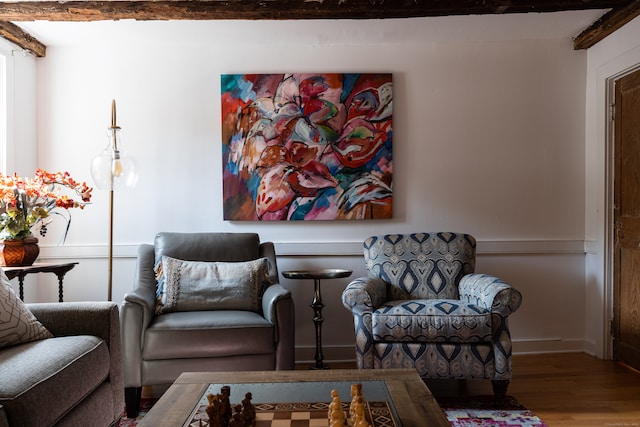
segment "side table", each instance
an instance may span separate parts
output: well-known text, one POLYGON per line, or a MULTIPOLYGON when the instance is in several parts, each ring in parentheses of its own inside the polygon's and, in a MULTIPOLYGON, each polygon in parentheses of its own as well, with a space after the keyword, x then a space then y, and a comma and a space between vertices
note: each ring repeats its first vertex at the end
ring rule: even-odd
POLYGON ((24 290, 23 292, 24 279, 26 275, 34 273, 53 273, 58 277, 59 297, 59 302, 63 302, 63 279, 66 273, 75 267, 79 262, 72 262, 70 263, 57 264, 49 263, 35 263, 31 266, 11 267, 2 267, 8 279, 12 279, 18 276, 19 282, 19 296, 21 300, 24 300, 24 290))
POLYGON ((314 279, 314 296, 311 306, 314 312, 313 320, 315 325, 316 338, 315 365, 310 369, 328 369, 327 365, 323 363, 324 357, 322 352, 321 329, 323 320, 322 313, 322 309, 324 306, 321 295, 321 290, 320 279, 331 279, 348 277, 352 274, 352 270, 336 269, 323 269, 321 270, 311 270, 285 271, 281 273, 285 278, 292 279, 314 279))

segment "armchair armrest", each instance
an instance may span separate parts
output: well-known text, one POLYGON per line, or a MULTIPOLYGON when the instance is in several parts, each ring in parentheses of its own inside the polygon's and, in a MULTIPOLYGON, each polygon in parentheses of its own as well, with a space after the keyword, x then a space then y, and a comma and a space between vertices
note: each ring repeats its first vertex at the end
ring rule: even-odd
POLYGON ((155 293, 146 288, 136 288, 124 295, 123 310, 125 310, 132 305, 137 307, 136 309, 141 311, 142 316, 140 324, 142 329, 146 329, 155 315, 155 293))
POLYGON ((138 387, 142 385, 141 360, 143 336, 145 331, 155 316, 155 292, 156 284, 153 269, 155 261, 154 246, 143 243, 138 250, 138 258, 133 290, 125 295, 121 311, 121 329, 123 368, 125 372, 125 387, 138 387))
POLYGON ((138 258, 134 283, 134 289, 125 295, 123 308, 132 304, 139 306, 138 310, 142 310, 143 319, 141 324, 143 329, 146 329, 155 316, 156 282, 154 270, 155 258, 154 246, 143 243, 138 250, 138 258))
POLYGON ((501 316, 506 317, 515 312, 521 304, 522 300, 522 296, 519 291, 500 279, 489 275, 481 274, 467 274, 461 280, 459 286, 460 299, 472 303, 490 310, 494 313, 500 314, 501 316))
POLYGON ((289 370, 294 369, 295 363, 295 315, 292 296, 290 291, 281 285, 276 283, 268 287, 263 294, 262 303, 263 314, 266 319, 274 325, 276 348, 276 370, 289 370))
POLYGON ((279 309, 278 305, 288 299, 292 299, 291 292, 279 284, 272 284, 264 292, 262 300, 262 308, 264 317, 273 324, 277 323, 279 315, 282 313, 279 309))
POLYGON ((344 306, 355 314, 361 314, 366 312, 370 312, 374 309, 379 306, 387 300, 387 285, 385 281, 379 278, 361 277, 355 279, 348 284, 342 294, 342 301, 344 306))

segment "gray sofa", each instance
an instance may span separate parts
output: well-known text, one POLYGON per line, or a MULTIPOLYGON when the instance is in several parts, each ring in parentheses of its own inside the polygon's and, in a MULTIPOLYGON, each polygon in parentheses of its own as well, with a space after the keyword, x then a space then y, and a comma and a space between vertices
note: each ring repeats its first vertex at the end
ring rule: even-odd
POLYGON ((12 346, 0 349, 0 427, 17 426, 102 426, 117 425, 124 408, 123 382, 121 364, 119 313, 117 304, 108 302, 91 302, 83 303, 70 302, 66 303, 43 303, 26 305, 41 323, 52 333, 54 337, 12 346))

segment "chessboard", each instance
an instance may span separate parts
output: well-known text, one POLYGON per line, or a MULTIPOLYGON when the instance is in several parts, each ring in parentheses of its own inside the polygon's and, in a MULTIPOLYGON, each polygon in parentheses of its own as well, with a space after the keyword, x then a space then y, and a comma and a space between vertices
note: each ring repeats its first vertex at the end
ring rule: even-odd
MULTIPOLYGON (((315 403, 255 403, 256 417, 255 427, 329 427, 328 415, 329 402, 317 402, 315 403)), ((366 415, 372 427, 398 427, 388 402, 384 401, 376 402, 366 401, 366 415)), ((187 425, 189 427, 208 427, 208 417, 206 412, 207 404, 201 404, 194 412, 187 425)), ((343 410, 349 411, 349 402, 342 402, 343 410)))

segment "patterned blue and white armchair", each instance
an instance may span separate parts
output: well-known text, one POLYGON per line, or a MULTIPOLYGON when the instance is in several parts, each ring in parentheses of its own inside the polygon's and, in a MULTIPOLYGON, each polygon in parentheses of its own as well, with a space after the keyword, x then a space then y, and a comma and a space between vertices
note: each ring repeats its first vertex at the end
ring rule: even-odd
POLYGON ((415 368, 423 378, 491 379, 496 401, 502 403, 512 374, 511 357, 512 349, 507 317, 517 310, 523 300, 520 292, 498 278, 482 274, 474 274, 476 242, 472 235, 446 232, 434 233, 394 234, 369 237, 363 244, 368 276, 353 280, 342 293, 343 304, 354 315, 357 366, 361 369, 415 368))

